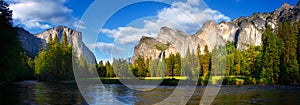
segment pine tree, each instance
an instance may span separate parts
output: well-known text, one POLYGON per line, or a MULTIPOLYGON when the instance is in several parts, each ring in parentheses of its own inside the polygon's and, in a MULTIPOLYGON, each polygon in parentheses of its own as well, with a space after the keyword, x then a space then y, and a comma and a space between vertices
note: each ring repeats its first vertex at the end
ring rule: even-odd
POLYGON ((186 52, 183 62, 183 69, 182 67, 183 74, 190 78, 191 76, 192 78, 192 70, 191 72, 192 68, 191 61, 192 63, 191 59, 192 60, 189 46, 186 51, 186 52))
POLYGON ((276 83, 279 76, 279 63, 280 65, 279 57, 279 53, 277 43, 276 43, 278 39, 277 38, 273 33, 273 32, 270 26, 269 25, 263 34, 263 39, 262 37, 263 43, 263 48, 262 65, 262 70, 263 70, 261 74, 262 82, 273 83, 273 84, 276 83))
POLYGON ((241 71, 241 59, 239 51, 236 50, 234 54, 235 55, 234 60, 234 67, 235 75, 240 75, 241 71))
MULTIPOLYGON (((74 80, 73 68, 72 63, 72 45, 67 44, 69 43, 64 43, 64 45, 60 44, 58 40, 58 36, 56 34, 53 40, 51 33, 48 38, 47 49, 46 49, 42 47, 42 49, 37 56, 34 61, 35 63, 35 71, 36 75, 38 75, 40 81, 51 81, 70 80, 74 80)), ((78 72, 85 73, 83 71, 87 66, 85 58, 81 55, 78 62, 81 71, 78 72)), ((65 38, 64 36, 62 40, 67 41, 67 40, 66 36, 65 38)))
POLYGON ((145 70, 146 68, 144 67, 146 67, 144 58, 141 56, 139 56, 137 60, 135 62, 136 64, 135 65, 138 69, 138 75, 139 77, 143 77, 144 76, 145 70))
POLYGON ((181 56, 179 52, 178 51, 175 55, 175 63, 174 67, 175 65, 174 70, 175 68, 174 72, 175 70, 175 75, 177 76, 181 76, 182 75, 181 72, 181 56))
POLYGON ((245 56, 247 64, 246 65, 246 69, 248 69, 244 72, 246 72, 245 75, 247 76, 251 76, 253 79, 255 76, 255 74, 257 70, 255 66, 255 64, 256 58, 258 54, 255 50, 254 46, 252 45, 248 45, 248 48, 245 52, 245 56))
POLYGON ((168 74, 172 76, 172 79, 174 75, 175 63, 175 55, 171 53, 170 55, 169 53, 169 56, 166 60, 167 70, 168 74))
MULTIPOLYGON (((295 30, 297 38, 297 51, 296 52, 297 54, 298 68, 300 71, 300 22, 298 21, 294 23, 295 30)), ((300 75, 300 72, 297 74, 300 75)))
POLYGON ((62 37, 62 44, 63 48, 66 48, 68 45, 68 39, 66 34, 65 31, 62 37))
POLYGON ((202 60, 201 55, 201 48, 199 44, 197 45, 197 49, 198 63, 199 66, 198 67, 199 72, 199 76, 202 75, 203 75, 203 71, 201 65, 201 58, 202 60))
POLYGON ((108 60, 105 64, 106 73, 106 77, 113 77, 114 75, 114 73, 111 65, 109 61, 108 60))
POLYGON ((299 65, 297 59, 297 38, 296 34, 297 34, 296 30, 291 23, 292 22, 286 21, 280 25, 277 31, 277 35, 281 38, 284 43, 283 54, 282 61, 283 59, 283 67, 282 72, 284 72, 280 74, 284 75, 279 77, 286 77, 285 74, 289 74, 288 75, 290 79, 289 81, 280 81, 283 82, 297 82, 299 77, 298 78, 299 72, 299 65))
POLYGON ((2 76, 0 76, 0 81, 4 81, 8 82, 15 81, 20 75, 20 73, 22 73, 24 68, 21 67, 23 67, 20 59, 22 50, 21 45, 18 39, 18 36, 13 26, 12 17, 12 12, 9 8, 9 5, 5 2, 2 0, 0 0, 0 47, 2 51, 0 51, 0 65, 2 69, 0 70, 0 74, 2 74, 2 76))
POLYGON ((203 62, 203 66, 202 64, 203 70, 203 76, 206 77, 208 76, 209 72, 210 58, 209 49, 208 51, 208 47, 209 46, 205 45, 204 53, 203 62))
POLYGON ((104 65, 102 60, 101 59, 97 65, 97 71, 99 76, 103 77, 105 73, 105 70, 104 65))

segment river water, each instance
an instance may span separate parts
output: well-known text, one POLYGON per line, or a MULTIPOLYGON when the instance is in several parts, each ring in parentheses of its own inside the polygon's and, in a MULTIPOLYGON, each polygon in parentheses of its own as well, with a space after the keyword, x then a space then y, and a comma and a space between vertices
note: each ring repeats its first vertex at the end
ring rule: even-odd
MULTIPOLYGON (((131 105, 142 105, 159 103, 168 97, 174 90, 177 86, 160 86, 152 90, 148 91, 139 91, 130 89, 125 86, 121 85, 109 84, 111 85, 105 85, 105 89, 98 85, 93 85, 86 87, 88 92, 84 95, 87 98, 92 99, 88 102, 86 102, 77 87, 76 83, 47 83, 32 81, 25 81, 7 85, 0 85, 0 105, 31 104, 43 105, 48 104, 75 104, 79 105, 84 104, 102 104, 109 105, 120 104, 116 100, 124 104, 131 105)), ((236 105, 234 104, 243 105, 261 104, 274 105, 300 105, 300 86, 271 85, 262 86, 256 85, 235 86, 229 85, 223 85, 220 90, 218 94, 214 100, 212 104, 217 105, 236 105)), ((204 86, 198 86, 195 91, 193 95, 190 99, 187 104, 194 105, 199 104, 205 88, 204 86)), ((180 104, 170 101, 166 103, 173 104, 180 104)), ((181 100, 175 98, 172 100, 181 100)))

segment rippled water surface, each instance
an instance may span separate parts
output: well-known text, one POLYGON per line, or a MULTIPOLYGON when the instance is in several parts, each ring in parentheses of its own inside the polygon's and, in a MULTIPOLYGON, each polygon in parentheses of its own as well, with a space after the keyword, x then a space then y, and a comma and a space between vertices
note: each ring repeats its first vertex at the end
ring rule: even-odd
MULTIPOLYGON (((130 89, 125 86, 121 85, 105 85, 105 88, 98 85, 93 85, 84 87, 86 92, 87 93, 83 95, 90 101, 86 102, 81 94, 78 89, 76 83, 47 83, 31 81, 24 81, 9 85, 0 85, 0 105, 27 104, 79 104, 77 105, 86 104, 103 104, 107 105, 112 104, 120 104, 120 102, 130 105, 134 104, 138 105, 153 104, 160 102, 170 96, 176 87, 174 86, 160 86, 150 91, 137 91, 130 89)), ((241 86, 235 86, 223 85, 219 93, 212 104, 230 105, 234 104, 247 105, 255 104, 286 105, 300 105, 300 86, 284 86, 280 85, 256 86, 249 85, 241 86)), ((193 104, 199 104, 205 88, 206 87, 200 86, 196 88, 196 89, 193 95, 190 99, 187 104, 195 105, 193 104)), ((177 102, 182 100, 181 99, 175 98, 171 98, 167 103, 172 104, 180 104, 177 102)), ((147 88, 147 86, 138 86, 141 88, 147 88)), ((182 96, 188 99, 188 96, 185 96, 183 92, 182 96)))

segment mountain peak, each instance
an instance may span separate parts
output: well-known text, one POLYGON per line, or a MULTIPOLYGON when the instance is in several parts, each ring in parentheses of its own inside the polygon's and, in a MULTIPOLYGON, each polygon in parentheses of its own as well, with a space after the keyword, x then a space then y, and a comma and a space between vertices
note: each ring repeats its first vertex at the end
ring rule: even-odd
POLYGON ((215 22, 211 20, 207 20, 203 25, 203 27, 208 27, 213 25, 217 25, 216 24, 215 22))
POLYGON ((65 30, 63 29, 74 30, 66 26, 56 26, 50 29, 47 30, 65 30))
POLYGON ((290 4, 286 3, 285 3, 280 7, 283 8, 288 8, 292 7, 290 4))
POLYGON ((162 28, 161 26, 160 33, 161 34, 171 34, 168 32, 181 32, 179 31, 174 29, 164 26, 162 28))
POLYGON ((14 28, 18 31, 16 32, 24 32, 30 34, 32 34, 30 32, 26 30, 22 27, 16 27, 14 28))
POLYGON ((166 26, 163 26, 163 28, 162 26, 160 30, 172 30, 172 29, 166 26))

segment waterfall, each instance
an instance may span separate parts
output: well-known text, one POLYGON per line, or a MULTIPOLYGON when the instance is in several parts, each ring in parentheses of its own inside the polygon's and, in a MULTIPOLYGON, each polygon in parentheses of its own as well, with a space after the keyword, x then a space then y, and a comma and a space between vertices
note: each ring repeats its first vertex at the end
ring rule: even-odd
POLYGON ((162 59, 165 55, 165 51, 161 51, 158 57, 158 60, 159 62, 163 60, 162 59))

